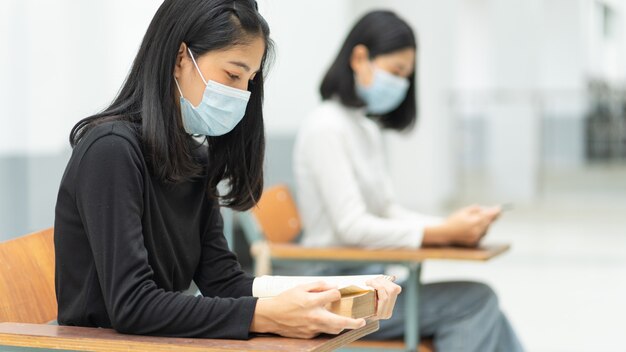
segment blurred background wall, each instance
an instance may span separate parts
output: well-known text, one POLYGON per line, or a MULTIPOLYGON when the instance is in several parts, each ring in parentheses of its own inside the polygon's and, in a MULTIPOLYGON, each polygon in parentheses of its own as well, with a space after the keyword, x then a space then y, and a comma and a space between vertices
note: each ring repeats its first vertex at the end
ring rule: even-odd
MULTIPOLYGON (((530 351, 623 351, 621 340, 626 286, 626 110, 624 84, 626 80, 626 0, 321 0, 313 1, 259 0, 260 10, 270 24, 277 47, 277 57, 266 87, 267 183, 293 182, 291 171, 291 146, 300 123, 318 102, 317 86, 354 21, 371 9, 387 8, 398 12, 418 32, 418 50, 420 119, 416 130, 404 135, 386 134, 387 157, 400 202, 423 212, 443 214, 467 202, 516 204, 492 229, 489 240, 513 242, 513 251, 494 263, 480 264, 433 262, 426 265, 425 281, 466 277, 490 282, 500 294, 501 303, 530 351)), ((68 137, 71 127, 81 118, 103 109, 113 98, 126 75, 144 33, 160 1, 1 0, 0 13, 0 241, 52 225, 57 188, 70 152, 68 137)))

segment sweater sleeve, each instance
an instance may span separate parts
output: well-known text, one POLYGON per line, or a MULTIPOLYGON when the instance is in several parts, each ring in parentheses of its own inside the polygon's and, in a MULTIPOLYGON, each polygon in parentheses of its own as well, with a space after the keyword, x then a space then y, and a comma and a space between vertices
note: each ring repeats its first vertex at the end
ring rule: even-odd
POLYGON ((440 217, 429 215, 419 213, 406 208, 396 203, 390 203, 386 210, 386 214, 389 218, 410 221, 416 224, 417 227, 424 228, 430 226, 438 225, 442 223, 444 219, 440 217))
POLYGON ((399 219, 391 219, 375 215, 367 211, 366 204, 353 171, 348 151, 343 142, 343 137, 340 132, 333 128, 327 128, 319 133, 324 138, 309 138, 303 155, 311 169, 333 227, 343 244, 374 248, 410 247, 415 248, 421 245, 421 231, 410 221, 399 219))
POLYGON ((91 144, 80 161, 75 194, 78 210, 91 247, 100 286, 112 327, 123 333, 166 336, 244 339, 249 337, 249 326, 257 301, 253 298, 228 298, 188 296, 178 292, 167 292, 157 286, 153 278, 153 271, 149 265, 147 251, 144 245, 142 231, 143 193, 143 166, 137 149, 124 137, 111 134, 99 138, 91 144))
POLYGON ((194 280, 203 295, 209 297, 235 297, 252 296, 252 283, 254 278, 242 271, 235 254, 229 250, 227 242, 223 234, 223 222, 218 205, 212 209, 209 228, 203 237, 200 263, 194 276, 194 280))

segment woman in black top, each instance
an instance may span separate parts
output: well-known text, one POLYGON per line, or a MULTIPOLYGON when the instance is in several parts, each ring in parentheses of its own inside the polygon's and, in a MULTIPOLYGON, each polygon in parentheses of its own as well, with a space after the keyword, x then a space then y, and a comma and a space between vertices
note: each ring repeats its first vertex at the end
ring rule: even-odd
MULTIPOLYGON (((81 120, 72 130, 70 140, 74 150, 62 180, 57 201, 55 224, 56 276, 59 323, 65 325, 108 327, 130 334, 246 339, 253 332, 271 332, 292 337, 310 337, 322 332, 334 333, 364 325, 364 320, 341 317, 325 311, 324 305, 339 298, 338 290, 321 282, 291 289, 275 298, 260 301, 250 296, 253 278, 242 272, 223 235, 219 204, 244 211, 254 205, 262 192, 262 164, 264 149, 262 106, 264 69, 272 48, 268 27, 252 0, 166 0, 158 10, 147 31, 127 79, 113 103, 101 113, 81 120), (193 279, 203 294, 198 297, 183 294, 193 279), (217 184, 225 180, 229 187, 223 196, 218 195, 217 184)), ((388 319, 400 287, 379 278, 370 283, 379 293, 379 317, 388 319)))

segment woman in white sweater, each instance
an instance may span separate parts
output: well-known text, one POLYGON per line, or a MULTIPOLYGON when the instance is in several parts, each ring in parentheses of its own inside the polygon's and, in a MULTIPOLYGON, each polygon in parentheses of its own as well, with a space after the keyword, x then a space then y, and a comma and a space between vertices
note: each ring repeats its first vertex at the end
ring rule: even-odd
MULTIPOLYGON (((384 157, 381 129, 404 130, 412 128, 416 121, 416 98, 415 81, 416 41, 411 27, 390 11, 376 11, 363 16, 352 29, 321 84, 322 103, 308 118, 299 131, 294 151, 294 169, 299 203, 305 227, 302 242, 308 246, 353 245, 372 248, 416 247, 432 245, 476 246, 500 213, 500 209, 472 206, 461 209, 444 219, 412 212, 395 203, 384 157)), ((420 293, 420 335, 434 337, 437 351, 518 351, 522 348, 506 317, 500 311, 495 293, 486 285, 473 282, 447 282, 422 285, 420 293)), ((402 337, 404 330, 403 300, 401 296, 391 320, 381 323, 381 330, 371 336, 378 339, 402 337)), ((321 265, 314 268, 317 274, 347 274, 377 272, 380 268, 355 267, 342 269, 321 265)))

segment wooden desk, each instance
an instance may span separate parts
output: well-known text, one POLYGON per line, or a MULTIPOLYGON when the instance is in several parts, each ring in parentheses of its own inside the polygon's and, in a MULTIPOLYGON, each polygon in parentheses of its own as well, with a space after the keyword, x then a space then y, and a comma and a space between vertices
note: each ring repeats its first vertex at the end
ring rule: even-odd
POLYGON ((361 247, 321 247, 317 248, 300 246, 295 244, 278 244, 270 243, 268 245, 271 257, 275 260, 289 260, 304 261, 308 260, 321 261, 341 261, 345 262, 356 261, 363 261, 370 262, 374 260, 378 262, 419 262, 436 259, 445 260, 457 260, 486 261, 495 257, 509 250, 510 246, 506 244, 491 244, 483 245, 477 248, 445 247, 431 247, 415 249, 365 249, 361 247))
MULTIPOLYGON (((511 249, 509 244, 484 244, 477 248, 445 247, 435 247, 412 249, 370 249, 355 247, 322 247, 318 248, 306 247, 294 244, 281 244, 264 242, 256 250, 263 252, 273 261, 296 262, 306 262, 317 263, 322 262, 371 264, 375 263, 390 264, 400 264, 408 268, 409 275, 405 284, 406 289, 403 293, 406 298, 406 317, 403 349, 407 351, 415 351, 419 344, 419 337, 417 333, 419 329, 419 312, 418 308, 421 271, 421 263, 426 260, 446 260, 487 261, 511 249)), ((359 342, 361 347, 371 343, 359 342)))
POLYGON ((379 325, 376 321, 368 323, 364 328, 347 331, 338 335, 326 335, 311 339, 295 339, 276 336, 264 336, 256 337, 246 341, 234 340, 191 338, 174 338, 127 335, 118 333, 110 329, 75 327, 35 324, 9 323, 0 323, 0 346, 7 346, 26 347, 36 349, 43 348, 81 351, 108 352, 134 351, 159 352, 167 351, 186 352, 265 351, 280 351, 293 352, 304 351, 311 352, 332 351, 373 332, 379 329, 379 325))

